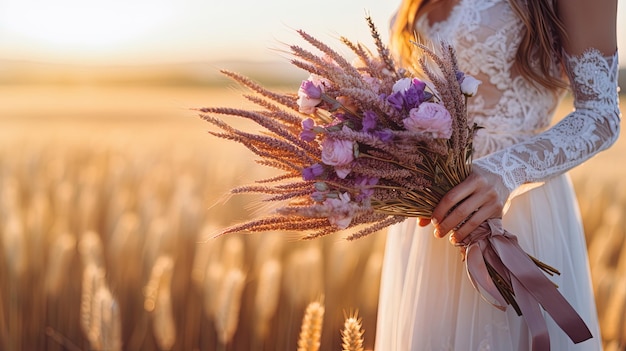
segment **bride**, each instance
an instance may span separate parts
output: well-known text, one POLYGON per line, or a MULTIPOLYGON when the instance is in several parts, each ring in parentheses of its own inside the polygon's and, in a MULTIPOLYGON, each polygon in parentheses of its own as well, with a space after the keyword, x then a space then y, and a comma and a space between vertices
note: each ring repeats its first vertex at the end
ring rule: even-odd
POLYGON ((411 40, 446 40, 456 47, 460 69, 482 81, 478 95, 470 99, 469 112, 481 128, 475 139, 474 172, 468 179, 450 191, 435 209, 432 219, 408 220, 392 228, 388 234, 382 277, 375 350, 383 351, 432 350, 531 350, 529 328, 511 307, 504 312, 482 300, 467 277, 456 245, 486 219, 501 217, 505 228, 517 236, 521 247, 530 254, 560 270, 561 276, 551 277, 561 293, 581 316, 594 337, 575 345, 546 313, 551 350, 600 350, 602 346, 588 266, 585 242, 574 193, 566 172, 613 144, 619 133, 620 116, 617 91, 616 0, 587 1, 581 0, 404 0, 393 22, 392 49, 406 62, 411 60, 411 40), (574 111, 551 127, 551 118, 568 84, 574 96, 574 111))

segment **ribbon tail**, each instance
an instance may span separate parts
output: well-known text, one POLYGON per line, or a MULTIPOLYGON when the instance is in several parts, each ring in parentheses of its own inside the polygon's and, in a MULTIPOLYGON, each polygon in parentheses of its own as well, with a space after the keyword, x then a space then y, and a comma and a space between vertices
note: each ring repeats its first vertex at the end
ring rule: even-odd
POLYGON ((479 293, 482 298, 497 308, 504 311, 507 305, 506 302, 495 285, 490 275, 480 248, 477 243, 467 246, 466 253, 466 269, 469 279, 473 286, 479 293), (489 296, 492 300, 488 299, 485 295, 489 296))
POLYGON ((591 333, 583 320, 569 303, 560 293, 554 285, 540 270, 517 243, 514 235, 507 233, 507 236, 493 237, 492 243, 505 266, 510 270, 512 277, 518 280, 519 285, 524 286, 520 291, 516 291, 516 299, 520 299, 524 294, 523 298, 532 298, 540 304, 559 326, 570 338, 573 342, 578 343, 586 340, 592 337, 591 333))
POLYGON ((550 351, 550 341, 547 324, 542 313, 538 301, 533 301, 531 293, 524 287, 516 277, 512 277, 512 286, 516 293, 516 300, 528 327, 530 331, 532 339, 532 351, 550 351))

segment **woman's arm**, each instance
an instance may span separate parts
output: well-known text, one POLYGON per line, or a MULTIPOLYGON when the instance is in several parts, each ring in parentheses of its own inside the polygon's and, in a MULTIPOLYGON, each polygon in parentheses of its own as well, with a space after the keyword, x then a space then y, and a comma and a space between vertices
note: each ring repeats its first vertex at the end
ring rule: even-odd
POLYGON ((433 212, 433 222, 437 229, 435 234, 440 237, 454 229, 455 234, 450 239, 454 242, 460 241, 488 218, 501 217, 506 200, 515 189, 526 183, 543 181, 568 171, 614 143, 619 133, 620 117, 617 88, 616 0, 604 0, 594 3, 583 0, 560 0, 559 13, 568 37, 562 38, 565 66, 573 93, 575 110, 550 129, 522 143, 511 146, 475 161, 473 174, 447 194, 433 212))

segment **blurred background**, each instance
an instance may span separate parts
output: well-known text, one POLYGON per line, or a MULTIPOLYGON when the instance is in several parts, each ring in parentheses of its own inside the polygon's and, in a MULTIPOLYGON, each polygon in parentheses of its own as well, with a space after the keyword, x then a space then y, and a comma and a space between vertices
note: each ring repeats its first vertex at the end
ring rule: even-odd
MULTIPOLYGON (((284 232, 206 240, 220 228, 254 215, 254 197, 225 198, 228 188, 255 180, 262 172, 245 149, 209 137, 206 124, 190 109, 205 106, 248 106, 238 89, 218 73, 223 67, 247 75, 277 90, 295 91, 306 75, 290 66, 285 44, 300 42, 294 29, 302 29, 331 44, 341 35, 370 45, 365 15, 370 13, 384 38, 388 37, 387 25, 399 1, 318 1, 307 3, 295 1, 141 0, 0 0, 0 350, 297 350, 303 327, 321 334, 321 350, 341 350, 341 330, 347 317, 360 316, 366 349, 373 349, 379 276, 385 235, 381 233, 347 244, 338 236, 302 243, 284 232)), ((623 136, 614 147, 570 173, 578 192, 589 248, 594 286, 606 350, 626 350, 626 167, 622 161, 626 146, 623 136)), ((618 31, 622 73, 626 66, 626 3, 619 6, 618 31)), ((571 108, 567 98, 558 114, 563 117, 571 108)))

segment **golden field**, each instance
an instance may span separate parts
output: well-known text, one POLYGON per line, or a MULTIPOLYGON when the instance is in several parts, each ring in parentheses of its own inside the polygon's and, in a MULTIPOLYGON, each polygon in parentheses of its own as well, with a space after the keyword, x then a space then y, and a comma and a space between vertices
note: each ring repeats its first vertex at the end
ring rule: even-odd
MULTIPOLYGON (((296 240, 294 234, 278 233, 228 236, 210 240, 216 229, 250 217, 261 208, 252 197, 225 198, 230 187, 255 180, 261 171, 244 148, 210 137, 206 132, 208 126, 188 108, 207 106, 234 106, 246 104, 235 89, 185 86, 175 87, 128 85, 15 85, 0 85, 0 350, 309 350, 302 341, 321 332, 320 350, 342 350, 344 321, 358 311, 364 333, 364 349, 373 349, 379 279, 384 243, 384 232, 348 244, 338 236, 304 242, 296 240), (319 300, 325 309, 312 310, 303 321, 307 304, 319 300)), ((588 242, 592 274, 606 350, 626 350, 626 163, 626 137, 622 137, 613 148, 571 172, 578 194, 588 242)), ((356 342, 346 350, 360 349, 356 342)))

